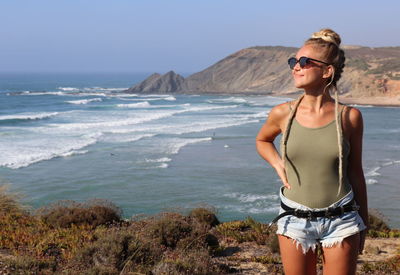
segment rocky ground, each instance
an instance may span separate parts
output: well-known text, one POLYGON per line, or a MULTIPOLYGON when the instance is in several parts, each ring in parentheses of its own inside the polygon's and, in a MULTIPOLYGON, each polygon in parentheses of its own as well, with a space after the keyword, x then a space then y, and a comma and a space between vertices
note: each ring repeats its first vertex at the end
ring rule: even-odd
MULTIPOLYGON (((275 269, 279 273, 282 267, 280 263, 272 263, 270 264, 259 262, 262 261, 262 256, 268 254, 269 248, 264 245, 258 245, 252 242, 244 242, 246 243, 236 244, 232 243, 228 245, 226 255, 216 258, 217 262, 225 264, 237 270, 237 274, 257 274, 261 275, 265 274, 277 274, 272 270, 275 269), (272 264, 275 268, 271 267, 272 264)), ((377 239, 368 238, 366 241, 364 253, 359 256, 358 265, 357 269, 359 274, 365 274, 362 270, 362 266, 366 263, 374 264, 378 262, 386 260, 399 254, 400 248, 400 238, 375 238, 377 239)), ((319 269, 318 274, 322 274, 321 266, 319 264, 319 269)), ((275 259, 279 260, 279 256, 275 259)))

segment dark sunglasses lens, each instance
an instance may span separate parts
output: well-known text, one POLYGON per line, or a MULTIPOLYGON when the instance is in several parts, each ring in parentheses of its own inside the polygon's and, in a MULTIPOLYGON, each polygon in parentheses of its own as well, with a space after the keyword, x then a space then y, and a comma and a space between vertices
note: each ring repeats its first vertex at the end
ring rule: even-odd
POLYGON ((299 62, 301 68, 302 68, 308 64, 309 62, 309 58, 307 57, 300 57, 299 62))
POLYGON ((291 58, 290 59, 289 57, 288 62, 290 69, 293 69, 295 66, 297 62, 297 59, 293 57, 291 58))

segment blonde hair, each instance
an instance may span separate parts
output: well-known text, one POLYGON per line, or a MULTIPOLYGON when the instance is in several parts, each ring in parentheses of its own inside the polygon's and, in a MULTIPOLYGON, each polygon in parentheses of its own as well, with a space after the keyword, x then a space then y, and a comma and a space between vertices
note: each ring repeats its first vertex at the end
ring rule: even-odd
MULTIPOLYGON (((340 78, 343 71, 345 59, 344 52, 340 47, 341 39, 337 33, 330 29, 321 29, 320 31, 312 34, 311 38, 305 41, 305 45, 311 45, 317 48, 321 51, 326 59, 325 61, 333 66, 334 70, 330 82, 325 86, 324 91, 328 88, 328 92, 332 87, 335 91, 335 113, 337 134, 339 153, 339 163, 338 167, 339 175, 339 186, 337 195, 339 195, 343 186, 343 135, 341 121, 341 113, 339 110, 338 93, 336 83, 340 78)), ((286 127, 281 140, 281 153, 283 162, 285 166, 287 155, 286 156, 288 138, 290 133, 290 129, 298 107, 305 94, 302 94, 294 103, 293 109, 289 102, 290 112, 286 127)))

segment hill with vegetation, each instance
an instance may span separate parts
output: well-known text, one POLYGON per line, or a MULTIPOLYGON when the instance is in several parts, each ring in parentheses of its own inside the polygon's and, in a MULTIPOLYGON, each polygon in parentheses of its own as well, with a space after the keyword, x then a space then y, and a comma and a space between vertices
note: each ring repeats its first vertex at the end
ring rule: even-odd
MULTIPOLYGON (((281 95, 296 92, 287 63, 288 58, 295 55, 297 48, 277 46, 259 46, 243 49, 228 56, 207 68, 185 78, 171 71, 163 75, 154 74, 142 82, 125 91, 132 93, 213 93, 270 94, 281 95)), ((346 63, 342 77, 338 84, 339 91, 342 96, 355 98, 370 97, 400 97, 400 47, 379 47, 375 48, 356 46, 344 46, 346 58, 346 63)))

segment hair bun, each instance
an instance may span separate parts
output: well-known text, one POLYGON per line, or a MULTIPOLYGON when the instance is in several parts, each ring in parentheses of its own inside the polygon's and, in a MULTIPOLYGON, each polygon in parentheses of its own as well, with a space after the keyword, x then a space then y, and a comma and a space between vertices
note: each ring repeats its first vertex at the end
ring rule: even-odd
POLYGON ((330 29, 326 28, 327 29, 322 29, 319 31, 312 34, 311 38, 314 39, 321 39, 325 41, 325 42, 329 42, 334 44, 339 47, 341 42, 341 39, 339 35, 334 31, 330 29))

